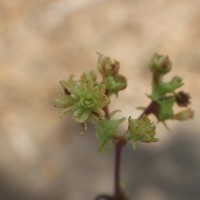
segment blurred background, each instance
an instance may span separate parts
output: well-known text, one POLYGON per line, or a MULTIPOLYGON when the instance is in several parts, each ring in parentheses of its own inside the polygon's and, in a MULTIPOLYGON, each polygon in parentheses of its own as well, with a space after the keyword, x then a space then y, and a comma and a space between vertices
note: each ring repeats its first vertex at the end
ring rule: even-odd
POLYGON ((62 93, 58 80, 66 78, 72 73, 78 78, 82 71, 86 69, 96 70, 97 56, 96 52, 100 52, 121 62, 121 73, 128 77, 128 88, 121 92, 118 99, 113 98, 112 110, 118 108, 122 109, 122 115, 136 117, 141 113, 135 107, 148 105, 149 101, 144 94, 150 92, 151 77, 148 68, 149 60, 155 52, 168 55, 172 60, 174 68, 168 79, 175 75, 183 77, 185 84, 182 89, 190 94, 192 98, 192 107, 195 111, 195 119, 180 123, 175 121, 167 123, 172 131, 168 131, 159 124, 157 131, 161 142, 154 144, 138 144, 135 152, 130 145, 123 150, 122 175, 127 185, 127 192, 133 200, 200 200, 200 136, 199 132, 200 108, 199 104, 200 94, 200 22, 200 0, 178 0, 174 1, 166 0, 38 0, 31 1, 25 0, 0 0, 0 200, 93 200, 96 195, 103 193, 113 193, 113 150, 99 155, 97 142, 94 132, 94 128, 90 126, 88 135, 80 135, 81 128, 67 115, 62 121, 59 117, 60 110, 53 107, 52 100, 62 93))

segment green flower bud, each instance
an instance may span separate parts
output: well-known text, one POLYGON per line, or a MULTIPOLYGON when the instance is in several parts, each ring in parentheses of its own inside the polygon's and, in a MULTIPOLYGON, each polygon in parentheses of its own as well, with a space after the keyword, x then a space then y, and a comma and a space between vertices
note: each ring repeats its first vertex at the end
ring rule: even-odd
POLYGON ((152 142, 157 142, 158 140, 158 138, 155 138, 156 131, 156 127, 153 122, 151 122, 149 118, 145 115, 140 119, 131 119, 131 117, 129 117, 128 124, 129 122, 128 133, 129 133, 128 138, 133 145, 134 149, 135 147, 136 142, 143 142, 147 143, 152 142))
POLYGON ((74 111, 73 118, 73 119, 79 123, 85 123, 86 121, 89 117, 90 116, 90 112, 86 110, 82 109, 77 109, 74 111))
POLYGON ((188 120, 188 119, 192 119, 194 116, 194 111, 189 108, 189 109, 186 110, 178 113, 174 115, 174 119, 181 121, 188 120))
POLYGON ((149 68, 150 66, 150 70, 154 73, 157 73, 162 75, 167 73, 171 70, 172 66, 172 65, 171 61, 170 61, 168 56, 158 55, 160 54, 154 54, 154 55, 150 61, 149 68))

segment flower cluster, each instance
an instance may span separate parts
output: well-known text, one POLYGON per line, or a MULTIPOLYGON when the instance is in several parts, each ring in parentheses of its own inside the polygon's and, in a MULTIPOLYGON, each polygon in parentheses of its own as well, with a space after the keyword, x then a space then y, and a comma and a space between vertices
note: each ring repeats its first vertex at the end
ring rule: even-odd
POLYGON ((184 120, 189 119, 193 117, 193 112, 190 108, 174 115, 173 107, 175 103, 180 106, 187 106, 190 102, 190 96, 184 92, 176 92, 176 89, 180 88, 183 84, 182 78, 178 76, 173 77, 170 81, 166 82, 163 79, 164 75, 171 71, 172 67, 172 63, 167 56, 155 54, 151 60, 149 66, 153 76, 152 89, 152 93, 148 96, 151 100, 151 105, 144 109, 143 114, 137 119, 128 118, 128 131, 123 134, 119 134, 119 126, 125 119, 124 117, 119 119, 113 119, 113 115, 118 111, 111 112, 110 114, 108 107, 110 103, 110 96, 114 94, 117 96, 120 91, 126 88, 127 84, 126 78, 122 75, 119 72, 120 65, 118 61, 113 61, 108 57, 98 53, 99 58, 97 64, 98 70, 102 76, 102 81, 97 81, 96 74, 92 71, 85 71, 81 76, 79 80, 74 80, 74 76, 70 75, 68 79, 60 81, 60 83, 64 91, 64 95, 59 96, 55 101, 55 106, 63 108, 61 115, 62 116, 70 111, 73 115, 73 119, 77 122, 81 124, 84 133, 87 131, 87 121, 92 120, 95 124, 96 131, 99 142, 99 150, 101 151, 107 144, 121 140, 121 142, 131 142, 134 148, 137 142, 143 142, 147 143, 152 142, 156 142, 159 140, 155 137, 156 133, 156 125, 146 116, 153 113, 159 121, 165 123, 165 120, 171 119, 184 120))

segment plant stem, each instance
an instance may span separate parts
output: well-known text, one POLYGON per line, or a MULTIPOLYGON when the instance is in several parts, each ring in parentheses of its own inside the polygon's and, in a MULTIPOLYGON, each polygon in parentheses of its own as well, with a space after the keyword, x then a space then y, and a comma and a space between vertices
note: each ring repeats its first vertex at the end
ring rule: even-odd
POLYGON ((157 106, 155 102, 153 100, 146 108, 138 118, 139 119, 141 119, 144 115, 155 114, 156 114, 156 110, 157 106))
POLYGON ((115 163, 114 180, 114 200, 124 200, 125 198, 125 196, 122 190, 121 191, 120 182, 120 171, 121 159, 121 155, 122 149, 126 142, 127 141, 120 139, 122 140, 117 141, 115 145, 115 163))
POLYGON ((110 115, 108 106, 106 106, 105 108, 104 106, 104 110, 103 108, 105 115, 105 117, 108 121, 110 119, 110 115))

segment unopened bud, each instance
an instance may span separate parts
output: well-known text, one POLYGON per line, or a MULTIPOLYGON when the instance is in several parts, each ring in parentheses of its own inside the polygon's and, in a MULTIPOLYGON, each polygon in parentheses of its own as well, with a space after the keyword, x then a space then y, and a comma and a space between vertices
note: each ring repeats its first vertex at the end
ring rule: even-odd
POLYGON ((179 92, 175 94, 176 101, 178 105, 184 107, 184 106, 188 106, 190 103, 190 95, 182 91, 179 92))
POLYGON ((118 61, 113 61, 109 58, 111 57, 107 57, 101 54, 99 54, 98 65, 98 69, 100 73, 104 76, 112 76, 117 74, 119 70, 120 65, 118 61))
POLYGON ((150 61, 150 62, 149 66, 151 71, 154 73, 164 74, 168 73, 171 69, 172 67, 172 65, 171 61, 170 61, 168 56, 158 55, 159 54, 154 54, 154 55, 150 61))

